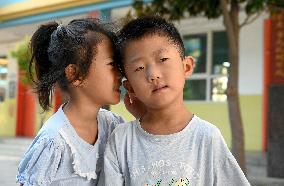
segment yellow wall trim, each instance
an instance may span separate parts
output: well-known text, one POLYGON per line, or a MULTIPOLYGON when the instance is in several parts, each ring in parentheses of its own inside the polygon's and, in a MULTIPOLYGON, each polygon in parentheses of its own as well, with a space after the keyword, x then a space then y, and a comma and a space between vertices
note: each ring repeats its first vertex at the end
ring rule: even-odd
MULTIPOLYGON (((240 95, 240 103, 245 135, 245 147, 247 151, 262 151, 262 95, 240 95)), ((186 107, 192 112, 201 118, 206 120, 217 126, 220 130, 226 141, 229 146, 231 146, 231 133, 228 112, 228 107, 227 102, 220 102, 216 103, 212 102, 197 103, 191 102, 185 102, 186 107)), ((134 120, 134 117, 130 114, 129 114, 124 105, 122 101, 119 105, 111 106, 112 111, 124 117, 127 121, 134 120)))
POLYGON ((6 59, 0 58, 0 65, 7 65, 8 64, 8 60, 6 59))
POLYGON ((72 8, 77 6, 81 6, 91 4, 104 2, 106 0, 31 0, 23 2, 15 4, 14 4, 0 8, 0 21, 4 21, 21 17, 25 16, 29 16, 37 14, 55 11, 64 9, 68 8, 72 8))

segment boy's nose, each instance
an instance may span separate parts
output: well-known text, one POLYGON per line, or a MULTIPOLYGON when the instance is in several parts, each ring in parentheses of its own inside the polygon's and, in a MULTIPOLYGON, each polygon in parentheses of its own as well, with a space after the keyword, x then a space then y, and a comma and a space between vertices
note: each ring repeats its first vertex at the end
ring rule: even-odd
POLYGON ((155 81, 161 78, 161 77, 160 73, 156 72, 151 72, 153 73, 149 73, 148 76, 148 81, 151 82, 155 81))
POLYGON ((160 79, 160 76, 152 76, 149 78, 149 82, 150 80, 151 82, 155 80, 160 79))

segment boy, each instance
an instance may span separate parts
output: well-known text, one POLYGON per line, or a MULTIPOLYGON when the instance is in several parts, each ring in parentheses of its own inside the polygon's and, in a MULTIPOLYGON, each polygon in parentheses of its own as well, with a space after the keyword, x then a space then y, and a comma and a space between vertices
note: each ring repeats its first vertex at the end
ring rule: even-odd
POLYGON ((110 137, 106 148, 104 160, 104 170, 100 180, 101 184, 110 186, 125 185, 137 186, 156 185, 162 186, 167 185, 237 185, 250 185, 227 146, 220 132, 215 126, 191 113, 185 106, 183 102, 183 89, 186 78, 192 74, 194 66, 193 58, 184 54, 184 46, 180 35, 174 25, 159 17, 144 17, 129 22, 121 31, 119 35, 119 42, 121 58, 121 68, 127 79, 125 85, 132 99, 136 97, 146 106, 147 112, 142 118, 117 127, 110 137))

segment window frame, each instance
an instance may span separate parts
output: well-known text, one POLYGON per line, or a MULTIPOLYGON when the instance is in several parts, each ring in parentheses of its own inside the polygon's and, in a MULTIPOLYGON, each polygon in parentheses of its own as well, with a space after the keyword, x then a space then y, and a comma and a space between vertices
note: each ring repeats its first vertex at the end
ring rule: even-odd
POLYGON ((207 43, 206 50, 206 65, 205 72, 203 73, 194 73, 186 80, 206 80, 206 85, 205 100, 184 100, 185 102, 212 103, 223 103, 227 101, 213 101, 211 97, 212 97, 211 92, 211 83, 212 79, 217 78, 224 77, 228 77, 228 75, 217 74, 213 74, 212 72, 213 58, 212 60, 213 54, 213 33, 216 32, 225 32, 227 31, 223 28, 208 29, 203 29, 192 31, 191 32, 189 27, 187 30, 185 26, 180 32, 183 39, 188 36, 192 35, 201 34, 206 34, 207 43))

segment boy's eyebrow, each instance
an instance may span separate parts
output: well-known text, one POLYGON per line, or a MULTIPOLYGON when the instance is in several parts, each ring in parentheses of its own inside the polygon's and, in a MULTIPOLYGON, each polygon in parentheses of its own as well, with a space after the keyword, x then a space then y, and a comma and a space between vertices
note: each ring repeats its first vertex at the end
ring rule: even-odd
POLYGON ((155 56, 163 52, 167 52, 168 50, 165 48, 161 48, 158 50, 153 52, 154 57, 155 56))
MULTIPOLYGON (((156 56, 163 52, 167 52, 168 50, 165 48, 161 48, 158 50, 154 51, 152 55, 155 56, 156 56)), ((138 63, 142 58, 143 60, 143 56, 141 57, 134 57, 133 59, 129 60, 129 62, 134 63, 138 63)))
POLYGON ((129 60, 130 63, 138 63, 138 60, 139 62, 142 58, 143 60, 143 57, 135 57, 129 60))

